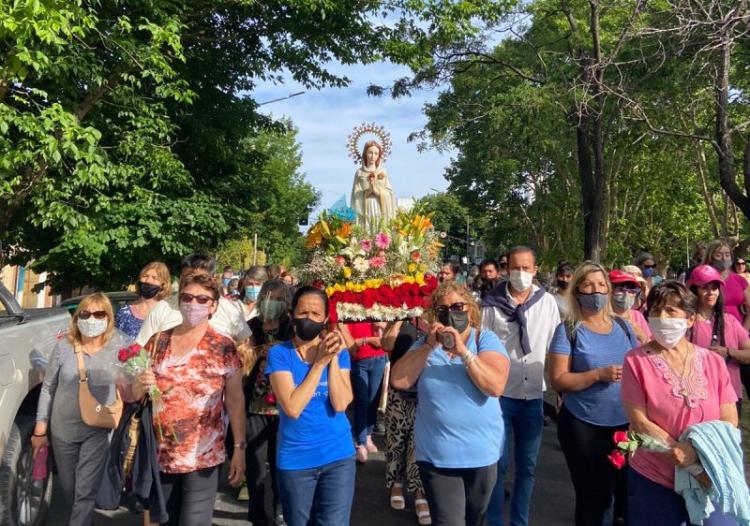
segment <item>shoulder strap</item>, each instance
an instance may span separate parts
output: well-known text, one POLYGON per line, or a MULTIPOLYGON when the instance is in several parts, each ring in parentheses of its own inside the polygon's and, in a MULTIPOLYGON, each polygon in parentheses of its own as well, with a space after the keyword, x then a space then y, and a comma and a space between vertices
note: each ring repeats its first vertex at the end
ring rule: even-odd
POLYGON ((82 350, 79 344, 75 342, 74 347, 74 352, 76 355, 78 364, 79 376, 79 383, 87 383, 87 377, 86 373, 84 360, 82 354, 82 350))
POLYGON ((153 361, 154 358, 158 349, 160 338, 161 340, 162 330, 159 330, 156 335, 156 336, 153 341, 153 346, 152 344, 151 349, 147 350, 148 354, 152 361, 153 361))
POLYGON ((630 342, 636 348, 639 344, 638 340, 628 322, 620 317, 615 315, 613 318, 614 320, 620 327, 625 333, 626 336, 630 342))

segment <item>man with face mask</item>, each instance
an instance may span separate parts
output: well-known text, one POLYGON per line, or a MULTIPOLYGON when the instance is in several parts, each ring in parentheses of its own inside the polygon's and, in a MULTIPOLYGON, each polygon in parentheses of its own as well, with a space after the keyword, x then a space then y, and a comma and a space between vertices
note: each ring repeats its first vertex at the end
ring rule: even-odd
MULTIPOLYGON (((221 334, 230 337, 239 343, 244 342, 251 336, 251 331, 245 320, 241 309, 232 301, 220 296, 217 310, 209 320, 209 325, 221 334)), ((161 302, 154 307, 146 318, 135 340, 139 345, 145 345, 152 335, 160 331, 171 329, 182 323, 182 315, 179 310, 175 309, 165 302, 161 302)), ((181 262, 181 276, 191 272, 205 273, 214 277, 216 270, 216 260, 211 256, 200 254, 192 254, 183 258, 181 262)))
POLYGON ((510 459, 512 442, 514 446, 515 473, 510 512, 511 522, 514 526, 528 524, 529 510, 535 477, 534 473, 540 446, 543 426, 543 403, 545 358, 560 318, 557 304, 553 296, 534 283, 537 270, 535 253, 530 247, 518 246, 507 252, 508 278, 484 297, 482 304, 482 328, 494 331, 506 347, 510 358, 510 373, 501 404, 506 433, 505 444, 498 467, 498 477, 488 511, 489 526, 503 525, 504 481, 510 459))

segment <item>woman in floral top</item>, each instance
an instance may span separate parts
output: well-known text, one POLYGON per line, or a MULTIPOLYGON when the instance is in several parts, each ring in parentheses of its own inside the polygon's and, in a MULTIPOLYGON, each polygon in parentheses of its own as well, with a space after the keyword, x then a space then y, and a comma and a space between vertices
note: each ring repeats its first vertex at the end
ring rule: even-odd
MULTIPOLYGON (((153 385, 162 393, 154 402, 154 421, 162 487, 169 517, 167 525, 202 526, 211 523, 220 467, 226 459, 224 414, 228 413, 234 436, 245 437, 244 399, 240 361, 233 340, 218 333, 207 322, 218 307, 219 285, 207 274, 189 274, 183 277, 180 284, 179 304, 183 322, 175 328, 156 335, 154 350, 152 370, 141 374, 133 387, 133 394, 141 399, 153 385)), ((229 484, 239 485, 245 472, 245 442, 235 440, 229 471, 229 484)))
POLYGON ((265 281, 258 295, 257 308, 259 315, 248 322, 253 334, 250 342, 254 353, 244 365, 247 376, 245 380, 245 394, 248 406, 246 465, 246 476, 249 494, 248 519, 253 525, 262 526, 269 524, 269 520, 264 508, 265 494, 266 461, 269 465, 273 491, 274 521, 277 525, 284 523, 276 482, 276 456, 279 415, 276 400, 265 372, 269 347, 291 338, 291 326, 289 316, 292 295, 290 287, 280 279, 265 281))

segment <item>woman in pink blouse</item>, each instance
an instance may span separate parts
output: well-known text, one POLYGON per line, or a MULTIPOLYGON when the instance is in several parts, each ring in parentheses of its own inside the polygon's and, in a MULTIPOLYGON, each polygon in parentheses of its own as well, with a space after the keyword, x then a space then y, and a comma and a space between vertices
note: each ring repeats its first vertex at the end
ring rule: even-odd
POLYGON ((708 265, 700 265, 693 270, 687 284, 698 299, 698 311, 696 321, 689 333, 689 340, 696 345, 710 350, 721 356, 726 362, 733 388, 738 398, 737 407, 739 415, 741 410, 742 386, 740 379, 740 364, 750 363, 750 338, 747 332, 737 319, 724 311, 723 282, 718 271, 708 265))
MULTIPOLYGON (((675 466, 688 467, 701 484, 708 485, 710 481, 700 465, 696 452, 690 443, 677 441, 684 430, 692 424, 714 420, 722 420, 737 426, 738 418, 735 403, 737 399, 724 361, 720 355, 691 343, 685 336, 695 322, 697 314, 697 299, 685 286, 676 282, 666 282, 652 289, 648 297, 648 317, 653 337, 652 341, 628 352, 623 369, 621 394, 632 430, 660 439, 672 448, 667 454, 642 450, 631 458, 629 477, 628 523, 636 525, 651 524, 666 526, 690 524, 683 498, 674 491, 674 478, 675 466)), ((703 524, 709 526, 736 524, 732 519, 715 511, 703 524)))

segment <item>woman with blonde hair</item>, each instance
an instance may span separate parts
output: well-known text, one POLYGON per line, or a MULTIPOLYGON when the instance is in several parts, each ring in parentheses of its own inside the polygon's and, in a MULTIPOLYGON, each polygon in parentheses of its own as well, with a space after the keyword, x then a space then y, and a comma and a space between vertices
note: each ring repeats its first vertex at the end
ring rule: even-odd
MULTIPOLYGON (((111 429, 91 426, 83 421, 79 401, 79 359, 83 361, 86 378, 90 380, 97 363, 112 363, 116 361, 115 354, 120 345, 112 345, 113 338, 121 338, 123 346, 126 340, 115 333, 113 307, 105 294, 95 293, 84 298, 74 313, 67 337, 59 341, 53 350, 38 401, 36 422, 31 441, 34 454, 51 443, 57 468, 57 475, 66 507, 70 511, 69 524, 79 526, 92 524, 96 497, 102 476, 108 451, 108 437, 111 429), (103 357, 100 353, 109 353, 111 348, 112 357, 103 357)), ((116 388, 114 384, 99 380, 86 382, 90 392, 99 403, 109 405, 116 400, 116 388)))
POLYGON ((418 399, 414 431, 416 460, 427 496, 432 523, 438 525, 464 524, 471 526, 484 524, 488 505, 497 477, 497 466, 504 438, 502 412, 498 397, 503 394, 509 371, 509 359, 504 346, 493 331, 480 329, 479 308, 470 290, 454 281, 442 282, 432 296, 432 315, 436 316, 426 336, 419 339, 414 345, 393 367, 390 384, 401 391, 417 385, 418 399))
POLYGON ((136 289, 139 298, 130 304, 122 306, 115 315, 115 326, 128 336, 135 339, 142 326, 145 319, 154 307, 161 301, 165 302, 170 295, 171 278, 169 270, 163 262, 153 261, 144 266, 140 271, 136 289))
POLYGON ((576 496, 575 513, 575 526, 601 526, 614 496, 614 517, 616 521, 625 521, 627 492, 625 472, 615 471, 606 458, 612 447, 613 431, 626 429, 628 420, 620 399, 620 383, 624 358, 628 351, 639 344, 628 323, 613 314, 611 303, 612 288, 606 270, 600 265, 587 260, 576 269, 571 284, 570 321, 557 327, 550 349, 550 378, 553 388, 564 396, 558 423, 558 436, 574 486, 576 496))

